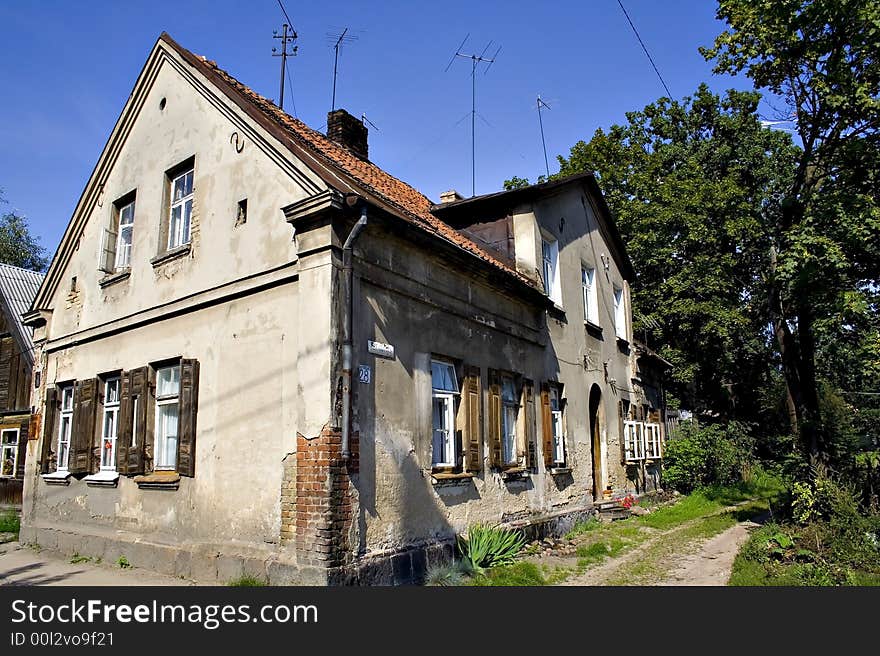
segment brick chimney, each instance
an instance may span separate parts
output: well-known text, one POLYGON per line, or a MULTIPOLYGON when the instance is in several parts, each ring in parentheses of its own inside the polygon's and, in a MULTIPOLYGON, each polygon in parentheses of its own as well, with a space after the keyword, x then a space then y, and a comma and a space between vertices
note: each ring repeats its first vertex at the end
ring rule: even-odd
POLYGON ((364 160, 368 160, 368 129, 361 121, 342 109, 328 112, 327 127, 327 137, 338 144, 349 149, 354 154, 364 160))
POLYGON ((445 204, 458 201, 463 200, 463 196, 453 189, 441 193, 440 198, 441 204, 445 204))

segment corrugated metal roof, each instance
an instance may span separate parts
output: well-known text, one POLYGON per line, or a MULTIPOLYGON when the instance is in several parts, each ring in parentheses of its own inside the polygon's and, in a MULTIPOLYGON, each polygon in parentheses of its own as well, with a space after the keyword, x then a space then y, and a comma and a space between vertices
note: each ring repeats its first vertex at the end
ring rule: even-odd
POLYGON ((21 337, 21 341, 28 350, 27 356, 32 359, 32 329, 23 325, 21 315, 28 311, 43 280, 44 274, 6 264, 0 263, 0 293, 12 324, 12 329, 16 329, 21 337))

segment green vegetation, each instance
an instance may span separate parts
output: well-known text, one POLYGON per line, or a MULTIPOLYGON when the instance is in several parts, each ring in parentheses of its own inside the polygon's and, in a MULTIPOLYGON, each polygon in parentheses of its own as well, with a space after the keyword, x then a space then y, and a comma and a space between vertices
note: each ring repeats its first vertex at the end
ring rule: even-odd
POLYGON ((601 522, 595 517, 590 517, 590 518, 578 521, 572 528, 572 529, 565 534, 564 538, 570 540, 580 535, 593 531, 601 526, 601 522))
POLYGON ((470 580, 469 585, 480 586, 540 586, 547 585, 547 579, 536 564, 529 562, 518 562, 513 564, 496 567, 475 576, 470 580))
POLYGON ((123 555, 118 558, 117 563, 118 566, 123 569, 131 568, 132 566, 126 557, 123 555))
POLYGON ((93 562, 91 557, 81 555, 76 551, 71 558, 69 562, 72 564, 86 563, 93 562))
POLYGON ((4 512, 0 512, 0 533, 11 533, 18 534, 20 530, 20 519, 18 513, 13 511, 6 511, 4 512))
MULTIPOLYGON (((45 248, 39 244, 39 238, 31 234, 28 224, 28 220, 14 211, 0 214, 0 262, 11 265, 36 271, 44 271, 48 265, 48 260, 45 256, 45 248)), ((7 203, 0 189, 0 206, 7 203)))
POLYGON ((511 564, 522 549, 525 544, 525 539, 522 532, 483 524, 475 524, 470 526, 466 536, 458 536, 457 545, 463 559, 467 560, 470 567, 475 573, 481 573, 488 568, 511 564))
POLYGON ((233 587, 262 587, 267 585, 266 581, 257 577, 246 575, 244 575, 228 582, 226 586, 233 587))

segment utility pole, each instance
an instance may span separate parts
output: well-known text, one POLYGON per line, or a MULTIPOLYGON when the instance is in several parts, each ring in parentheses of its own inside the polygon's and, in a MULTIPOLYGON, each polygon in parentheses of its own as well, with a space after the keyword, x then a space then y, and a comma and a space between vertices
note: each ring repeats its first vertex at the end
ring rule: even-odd
POLYGON ((293 46, 292 50, 288 52, 287 46, 294 41, 298 36, 292 26, 285 23, 282 26, 282 33, 280 36, 277 31, 273 31, 273 39, 280 39, 280 53, 276 48, 272 47, 273 56, 281 58, 280 93, 279 108, 283 110, 284 106, 284 93, 285 85, 286 63, 287 57, 296 55, 297 49, 297 45, 293 46))

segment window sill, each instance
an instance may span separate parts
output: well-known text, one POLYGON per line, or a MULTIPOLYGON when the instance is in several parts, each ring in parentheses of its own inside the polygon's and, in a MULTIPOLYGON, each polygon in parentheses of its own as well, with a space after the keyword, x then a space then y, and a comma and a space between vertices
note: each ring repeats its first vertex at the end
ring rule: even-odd
POLYGON ((65 471, 61 472, 57 471, 55 472, 41 475, 42 478, 47 485, 55 485, 66 486, 70 483, 69 479, 71 475, 69 472, 65 471))
POLYGON ((501 478, 505 480, 515 480, 529 477, 530 473, 528 469, 524 467, 511 467, 506 469, 501 470, 501 478))
POLYGON ((134 480, 140 489, 152 489, 175 490, 179 489, 180 476, 177 472, 171 471, 157 471, 150 474, 135 476, 134 480))
POLYGON ((83 479, 89 487, 116 487, 118 482, 119 474, 115 471, 104 470, 97 473, 87 476, 83 479))
POLYGON ((151 265, 155 268, 169 261, 187 256, 191 250, 191 243, 187 243, 166 251, 154 257, 150 261, 151 265))
POLYGON ((433 485, 464 483, 469 481, 475 477, 475 473, 471 472, 446 472, 439 471, 433 472, 431 476, 433 485))
POLYGON ((131 274, 130 268, 126 268, 124 269, 113 273, 109 273, 101 278, 99 281, 99 286, 103 288, 125 280, 129 278, 131 274))
POLYGON ((573 471, 570 467, 562 466, 557 466, 555 467, 551 467, 549 471, 550 475, 560 475, 569 474, 573 471))
POLYGON ((587 332, 596 336, 600 338, 603 336, 603 329, 600 325, 596 324, 589 320, 585 320, 584 325, 587 332))

